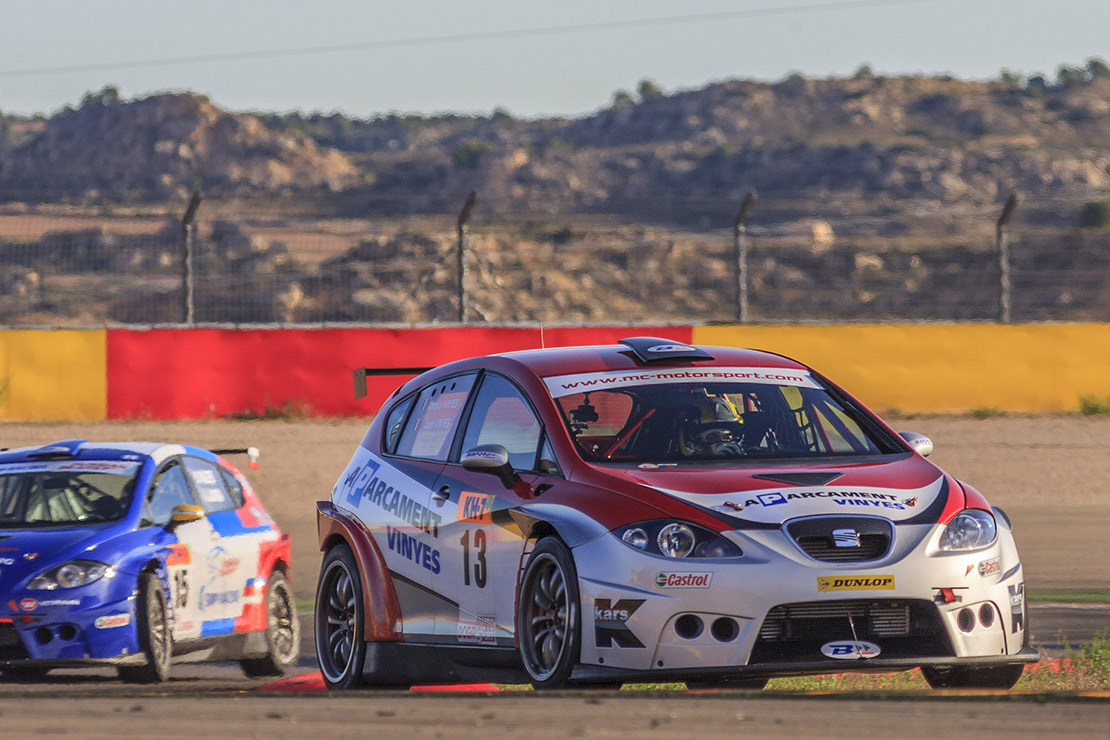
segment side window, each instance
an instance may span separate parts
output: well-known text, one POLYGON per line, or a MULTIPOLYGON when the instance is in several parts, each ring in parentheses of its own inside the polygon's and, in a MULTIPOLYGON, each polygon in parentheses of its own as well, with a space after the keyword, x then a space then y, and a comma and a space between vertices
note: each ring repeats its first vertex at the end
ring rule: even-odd
POLYGON ((193 483, 195 489, 206 512, 210 513, 235 509, 236 505, 225 485, 219 469, 215 464, 198 458, 190 457, 184 457, 183 463, 193 483))
POLYGON ((417 396, 411 413, 398 441, 396 455, 446 461, 469 392, 476 376, 472 375, 457 376, 424 388, 417 396))
POLYGON ((540 457, 538 467, 538 471, 546 475, 555 476, 562 476, 562 472, 555 457, 554 453, 549 440, 545 438, 540 457))
POLYGON ((170 521, 173 507, 183 504, 196 504, 190 489, 184 471, 180 465, 172 464, 157 475, 152 487, 148 503, 151 519, 154 524, 165 525, 170 521))
POLYGON ((388 414, 384 426, 383 450, 388 453, 394 453, 401 435, 402 427, 409 410, 412 406, 415 395, 411 395, 395 406, 388 414))
POLYGON ((245 503, 245 499, 242 486, 236 478, 224 468, 220 468, 220 473, 225 485, 231 496, 236 508, 242 507, 245 503))
POLYGON ((541 427, 530 406, 516 386, 502 376, 489 374, 484 379, 476 397, 463 439, 462 450, 466 450, 482 444, 500 444, 509 451, 511 465, 518 470, 536 470, 541 434, 541 427))

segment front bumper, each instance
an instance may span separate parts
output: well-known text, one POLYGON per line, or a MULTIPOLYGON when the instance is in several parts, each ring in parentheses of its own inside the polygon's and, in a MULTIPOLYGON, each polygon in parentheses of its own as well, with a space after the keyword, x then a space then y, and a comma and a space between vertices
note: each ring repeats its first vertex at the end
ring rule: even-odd
POLYGON ((123 664, 143 659, 138 650, 133 597, 106 603, 87 597, 61 597, 50 592, 39 595, 43 601, 25 595, 7 602, 10 615, 0 619, 0 665, 123 664), (15 610, 9 609, 14 602, 15 610))
POLYGON ((949 554, 936 551, 932 528, 900 532, 904 547, 878 561, 850 564, 817 562, 794 548, 781 531, 764 531, 742 536, 744 557, 726 560, 671 560, 641 553, 608 536, 576 548, 582 611, 582 673, 612 676, 615 671, 696 678, 730 674, 776 676, 851 671, 899 670, 921 666, 1033 663, 1039 656, 1028 647, 1022 568, 1008 533, 989 548, 971 553, 949 554))

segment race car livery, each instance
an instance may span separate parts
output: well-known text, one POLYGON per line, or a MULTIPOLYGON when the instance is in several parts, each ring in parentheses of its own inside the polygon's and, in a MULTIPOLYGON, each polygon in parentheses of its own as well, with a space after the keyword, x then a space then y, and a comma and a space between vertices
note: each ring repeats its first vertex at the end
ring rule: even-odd
POLYGON ((762 687, 772 676, 920 668, 932 686, 1012 686, 1036 655, 1028 646, 1022 567, 1007 516, 970 487, 927 461, 932 442, 917 433, 897 434, 844 391, 803 364, 754 350, 691 346, 655 338, 631 338, 615 346, 538 350, 464 360, 422 373, 398 389, 375 418, 327 501, 317 504, 323 560, 317 594, 314 640, 325 681, 331 688, 479 680, 531 682, 537 688, 677 679, 693 686, 762 687))
POLYGON ((147 443, 95 443, 71 439, 45 446, 0 452, 0 675, 20 678, 40 676, 53 667, 86 664, 116 665, 122 678, 142 683, 166 679, 174 655, 180 660, 239 660, 248 676, 282 673, 297 657, 295 606, 289 584, 290 542, 274 523, 245 477, 222 456, 196 447, 147 443))

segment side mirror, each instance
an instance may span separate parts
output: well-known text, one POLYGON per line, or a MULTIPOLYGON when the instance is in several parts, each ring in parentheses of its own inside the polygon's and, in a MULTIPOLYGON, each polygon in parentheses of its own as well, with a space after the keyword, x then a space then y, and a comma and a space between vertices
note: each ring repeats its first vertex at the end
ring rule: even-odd
POLYGON ((933 452, 933 443, 930 438, 922 434, 914 432, 900 432, 899 436, 903 438, 914 450, 924 457, 926 457, 933 452))
POLYGON ((521 480, 509 462, 509 453, 504 446, 496 444, 485 444, 468 450, 463 454, 460 462, 465 470, 491 474, 497 476, 506 489, 512 489, 521 480))
POLYGON ((186 523, 197 521, 203 518, 205 514, 204 509, 200 506, 189 504, 182 504, 174 507, 171 511, 170 527, 186 523))

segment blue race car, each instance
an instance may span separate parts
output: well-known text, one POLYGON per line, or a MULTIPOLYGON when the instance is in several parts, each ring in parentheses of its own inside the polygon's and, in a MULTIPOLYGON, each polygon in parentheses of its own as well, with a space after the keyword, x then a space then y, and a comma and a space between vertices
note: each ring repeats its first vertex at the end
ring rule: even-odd
POLYGON ((73 439, 43 446, 0 451, 0 674, 7 678, 39 678, 53 667, 94 664, 115 665, 122 680, 143 683, 167 680, 172 660, 238 660, 248 676, 278 675, 297 660, 299 639, 295 604, 289 580, 290 542, 271 519, 245 477, 221 455, 244 451, 257 460, 257 450, 206 450, 190 446, 147 443, 96 443, 73 439))

